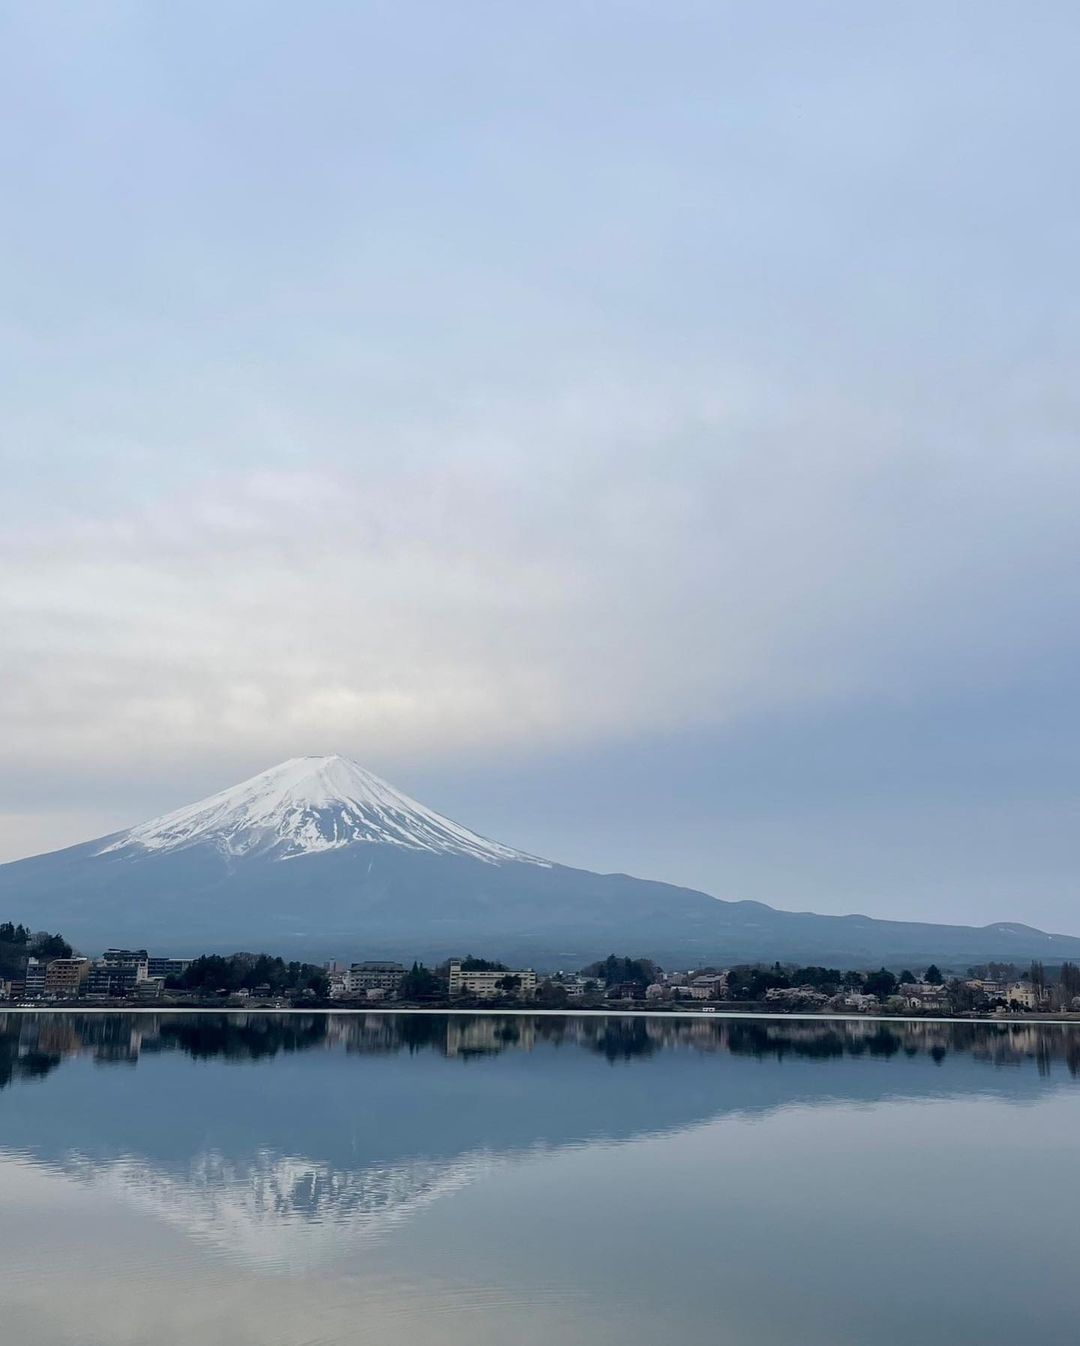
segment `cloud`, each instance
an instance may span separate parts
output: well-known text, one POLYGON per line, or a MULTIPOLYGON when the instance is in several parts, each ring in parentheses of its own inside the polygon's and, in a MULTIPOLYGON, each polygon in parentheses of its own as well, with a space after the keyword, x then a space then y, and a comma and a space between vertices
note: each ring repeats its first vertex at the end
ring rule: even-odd
POLYGON ((1068 642, 1077 548, 1071 523, 1080 465, 1030 429, 1023 445, 991 428, 977 448, 947 441, 948 426, 913 408, 729 379, 653 377, 634 371, 592 387, 586 379, 532 401, 510 397, 409 427, 396 456, 340 446, 286 464, 258 462, 250 447, 198 480, 149 489, 118 502, 108 489, 14 524, 0 546, 6 694, 0 710, 0 753, 9 769, 28 755, 60 765, 75 758, 128 768, 158 752, 214 753, 222 743, 270 759, 296 750, 341 747, 379 758, 504 747, 544 747, 731 720, 850 697, 910 697, 970 678, 1008 678, 1068 642))

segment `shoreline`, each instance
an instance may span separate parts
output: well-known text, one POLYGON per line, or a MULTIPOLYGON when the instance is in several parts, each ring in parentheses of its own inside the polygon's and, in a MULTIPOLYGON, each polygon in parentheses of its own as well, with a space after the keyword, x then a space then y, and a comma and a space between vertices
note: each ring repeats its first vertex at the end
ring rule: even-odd
POLYGON ((1007 1017, 991 1015, 953 1016, 854 1014, 798 1012, 678 1010, 664 1011, 585 1008, 569 1009, 406 1007, 334 1008, 323 1006, 311 1007, 230 1007, 165 1005, 155 1007, 82 1005, 77 1003, 67 1006, 51 1005, 38 1007, 25 1005, 0 1008, 0 1013, 69 1015, 74 1014, 149 1015, 174 1014, 241 1015, 410 1015, 474 1017, 478 1016, 640 1018, 692 1020, 734 1020, 822 1022, 929 1023, 963 1023, 1008 1026, 1080 1026, 1080 1014, 1068 1017, 1011 1015, 1007 1017))

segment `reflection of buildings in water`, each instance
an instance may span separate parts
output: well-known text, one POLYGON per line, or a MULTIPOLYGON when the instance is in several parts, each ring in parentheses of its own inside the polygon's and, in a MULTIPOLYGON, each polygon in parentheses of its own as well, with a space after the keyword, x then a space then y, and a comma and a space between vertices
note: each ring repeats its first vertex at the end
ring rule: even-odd
POLYGON ((689 1049, 697 1052, 768 1057, 802 1056, 811 1057, 929 1055, 938 1061, 955 1052, 997 1067, 1032 1062, 1043 1075, 1061 1061, 1072 1075, 1080 1074, 1080 1025, 967 1022, 909 1022, 867 1017, 853 1020, 653 1017, 637 1015, 565 1016, 398 1014, 381 1012, 353 1015, 180 1015, 163 1012, 134 1015, 72 1014, 0 1013, 0 1087, 21 1075, 42 1075, 77 1054, 90 1054, 101 1063, 135 1063, 143 1052, 181 1051, 196 1058, 261 1059, 285 1050, 335 1050, 364 1055, 430 1051, 461 1060, 566 1043, 616 1059, 642 1057, 666 1050, 689 1049))
POLYGON ((532 1051, 536 1040, 536 1021, 528 1018, 506 1018, 484 1017, 468 1018, 455 1016, 448 1019, 445 1031, 445 1054, 449 1057, 496 1054, 508 1050, 532 1051))

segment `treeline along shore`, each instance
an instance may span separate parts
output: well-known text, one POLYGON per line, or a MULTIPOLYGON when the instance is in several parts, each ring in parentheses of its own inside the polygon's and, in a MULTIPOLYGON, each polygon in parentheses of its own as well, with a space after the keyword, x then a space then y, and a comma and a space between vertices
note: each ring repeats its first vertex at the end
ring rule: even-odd
POLYGON ((121 1005, 243 1007, 358 1007, 648 1009, 659 1013, 682 1009, 897 1015, 1004 1016, 1016 1014, 1080 1015, 1080 967, 1066 960, 1059 965, 995 963, 959 968, 933 964, 915 969, 899 966, 857 970, 775 963, 667 969, 649 958, 612 954, 580 968, 543 973, 468 954, 432 967, 381 960, 316 964, 245 952, 179 957, 140 949, 112 948, 95 958, 76 951, 60 933, 35 932, 22 923, 0 922, 0 1001, 15 1006, 121 1005))

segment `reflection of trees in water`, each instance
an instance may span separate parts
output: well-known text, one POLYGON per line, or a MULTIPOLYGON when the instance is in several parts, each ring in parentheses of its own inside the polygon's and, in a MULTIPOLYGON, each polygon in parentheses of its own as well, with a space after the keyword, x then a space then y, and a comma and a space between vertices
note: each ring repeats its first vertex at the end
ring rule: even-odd
POLYGON ((540 1044, 558 1048, 573 1046, 615 1062, 646 1058, 664 1050, 688 1050, 777 1060, 911 1057, 925 1055, 940 1064, 950 1053, 964 1054, 1001 1069, 1033 1063, 1040 1075, 1049 1075, 1058 1061, 1074 1076, 1080 1075, 1080 1025, 888 1022, 879 1019, 829 1020, 682 1019, 635 1016, 400 1015, 377 1013, 353 1015, 291 1014, 182 1015, 165 1012, 128 1015, 90 1014, 0 1014, 0 1089, 14 1081, 42 1078, 67 1058, 86 1053, 99 1063, 135 1063, 143 1052, 180 1052, 194 1059, 256 1060, 318 1048, 364 1055, 431 1052, 466 1061, 510 1051, 530 1051, 540 1044))
POLYGON ((57 1053, 47 1053, 32 1048, 20 1054, 17 1041, 11 1041, 5 1036, 0 1041, 0 1090, 17 1080, 25 1081, 42 1078, 61 1063, 63 1056, 57 1053))
POLYGON ((604 1055, 609 1061, 624 1060, 651 1055, 664 1045, 654 1035, 649 1033, 646 1020, 638 1018, 615 1020, 600 1019, 580 1021, 586 1029, 578 1037, 579 1042, 604 1055), (598 1026, 594 1031, 593 1024, 598 1026))
POLYGON ((326 1043, 326 1022, 324 1018, 291 1016, 279 1020, 246 1015, 243 1022, 235 1024, 223 1019, 194 1017, 177 1020, 163 1020, 159 1026, 159 1038, 163 1048, 181 1050, 195 1059, 223 1058, 241 1060, 256 1060, 274 1056, 282 1052, 289 1053, 306 1050, 326 1043))

